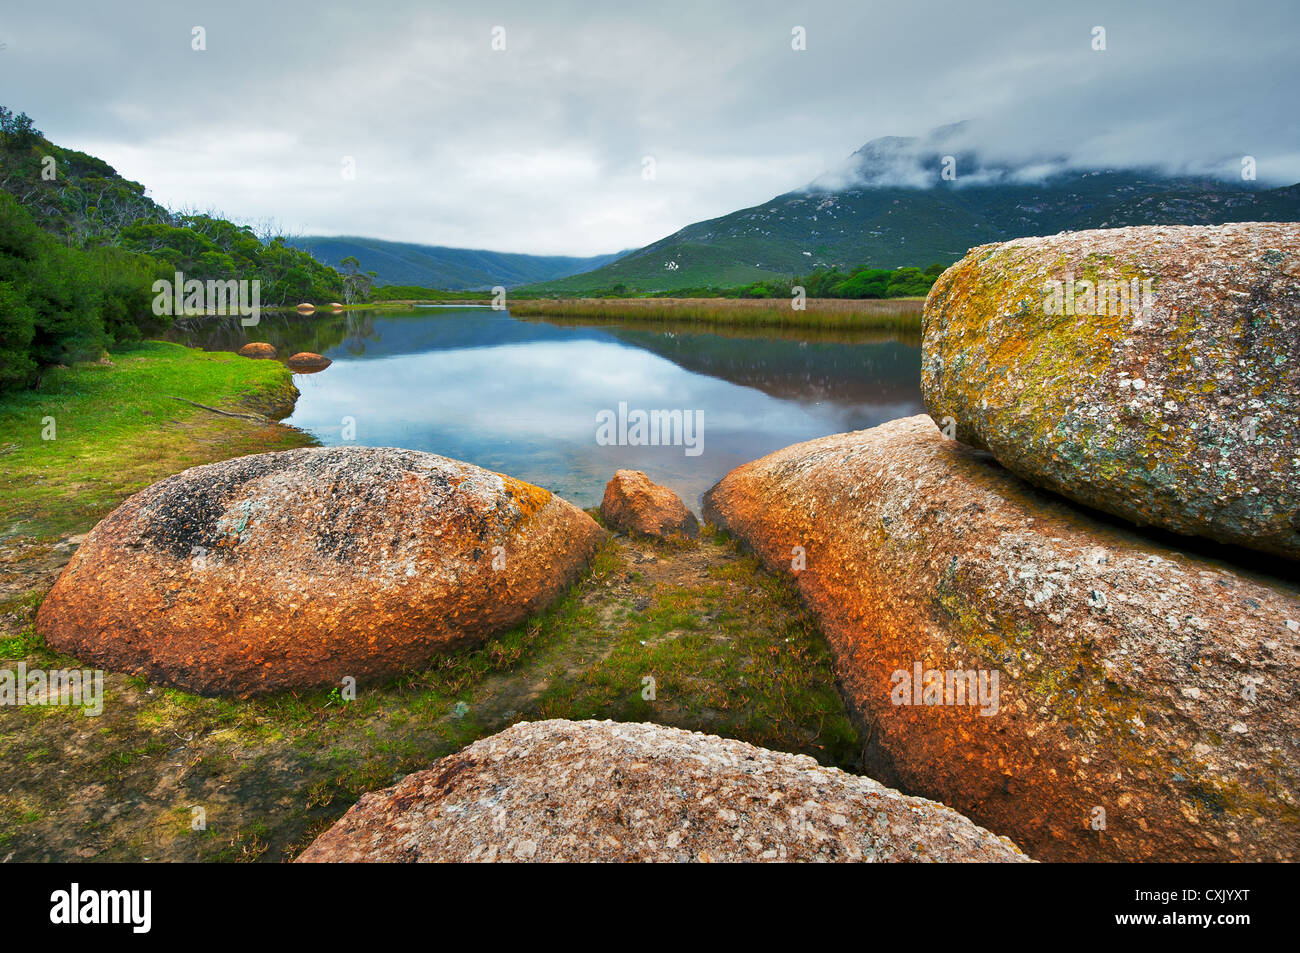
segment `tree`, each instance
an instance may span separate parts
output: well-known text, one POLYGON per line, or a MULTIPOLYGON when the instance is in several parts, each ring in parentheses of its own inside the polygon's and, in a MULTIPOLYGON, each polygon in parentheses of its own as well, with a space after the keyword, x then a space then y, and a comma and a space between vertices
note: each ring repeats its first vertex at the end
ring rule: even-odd
POLYGON ((0 316, 0 386, 11 387, 37 383, 46 368, 54 364, 96 357, 109 341, 101 316, 103 297, 84 253, 62 246, 54 238, 36 227, 28 213, 8 193, 0 193, 0 316))
POLYGON ((34 122, 24 111, 16 116, 7 108, 0 105, 0 136, 6 149, 24 149, 33 144, 43 134, 34 127, 34 122))
POLYGON ((364 273, 360 271, 360 262, 355 256, 348 256, 341 260, 344 298, 344 303, 349 305, 362 301, 370 301, 375 272, 364 273))

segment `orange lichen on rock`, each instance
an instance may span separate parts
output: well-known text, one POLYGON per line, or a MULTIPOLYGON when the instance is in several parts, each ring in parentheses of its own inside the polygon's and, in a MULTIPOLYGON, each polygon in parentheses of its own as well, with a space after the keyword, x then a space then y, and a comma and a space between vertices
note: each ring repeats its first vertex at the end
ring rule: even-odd
POLYGON ((522 515, 527 518, 540 510, 550 501, 552 494, 547 490, 532 484, 504 474, 498 474, 502 479, 506 493, 519 508, 522 515))

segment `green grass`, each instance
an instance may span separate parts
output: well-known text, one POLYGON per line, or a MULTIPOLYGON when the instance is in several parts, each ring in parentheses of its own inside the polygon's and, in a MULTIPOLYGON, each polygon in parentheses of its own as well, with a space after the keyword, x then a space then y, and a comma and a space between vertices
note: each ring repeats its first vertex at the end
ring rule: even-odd
POLYGON ((692 586, 660 586, 645 611, 628 613, 614 625, 608 653, 572 678, 554 680, 537 702, 542 717, 657 722, 741 739, 757 745, 812 754, 827 763, 850 767, 857 757, 859 741, 834 684, 833 665, 826 643, 800 604, 793 585, 763 571, 754 556, 746 555, 708 570, 708 581, 692 586), (648 679, 653 679, 654 699, 647 699, 648 679))
POLYGON ((111 355, 111 364, 86 364, 49 370, 39 390, 12 392, 0 396, 0 539, 19 535, 41 539, 85 531, 130 494, 166 476, 195 465, 249 453, 306 445, 311 438, 290 428, 219 416, 172 399, 178 397, 228 410, 263 413, 287 412, 296 396, 290 372, 278 362, 251 360, 227 353, 207 353, 164 342, 149 342, 111 355))

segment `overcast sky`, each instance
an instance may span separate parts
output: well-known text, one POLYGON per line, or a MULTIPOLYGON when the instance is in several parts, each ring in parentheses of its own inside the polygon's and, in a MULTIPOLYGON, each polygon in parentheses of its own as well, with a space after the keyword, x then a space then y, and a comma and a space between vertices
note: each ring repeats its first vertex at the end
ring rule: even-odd
POLYGON ((756 204, 803 185, 878 135, 916 135, 957 120, 976 119, 982 148, 1007 158, 1061 154, 1086 164, 1158 164, 1172 169, 1235 171, 1244 155, 1256 157, 1259 179, 1284 185, 1299 181, 1300 2, 1265 2, 1058 3, 895 2, 491 2, 304 2, 224 0, 214 3, 113 1, 6 3, 0 17, 0 103, 29 113, 52 141, 102 157, 168 207, 213 208, 236 220, 274 219, 292 233, 365 235, 396 240, 544 254, 594 254, 641 246, 693 222, 756 204), (192 50, 194 27, 205 28, 206 51, 192 50), (806 50, 791 49, 795 26, 806 31, 806 50), (505 50, 493 50, 493 27, 504 27, 505 50), (1096 26, 1105 28, 1105 51, 1093 50, 1096 26), (345 156, 355 160, 355 179, 344 178, 345 156), (644 178, 645 156, 654 157, 654 179, 644 178))

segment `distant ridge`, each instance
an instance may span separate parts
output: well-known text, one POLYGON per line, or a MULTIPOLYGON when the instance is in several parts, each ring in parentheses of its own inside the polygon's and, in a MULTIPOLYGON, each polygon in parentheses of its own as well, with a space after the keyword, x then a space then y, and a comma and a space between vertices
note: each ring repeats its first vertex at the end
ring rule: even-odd
POLYGON ((1015 162, 985 157, 972 144, 972 124, 960 123, 938 129, 924 137, 883 137, 871 141, 803 189, 781 194, 766 203, 694 224, 586 274, 549 280, 527 290, 545 293, 576 294, 613 290, 658 291, 709 286, 732 287, 829 268, 927 266, 933 263, 951 264, 975 245, 1069 230, 1156 224, 1221 224, 1234 221, 1300 221, 1300 184, 1271 189, 1255 182, 1169 174, 1153 169, 1078 169, 1051 155, 1015 162), (956 178, 944 179, 945 165, 951 168, 956 178))
POLYGON ((382 285, 410 285, 449 290, 481 290, 500 285, 510 288, 525 284, 562 278, 599 268, 617 259, 622 252, 591 257, 543 256, 397 242, 351 236, 306 236, 289 239, 291 244, 312 254, 318 261, 337 268, 343 258, 351 256, 358 260, 362 271, 377 272, 376 283, 382 285))

